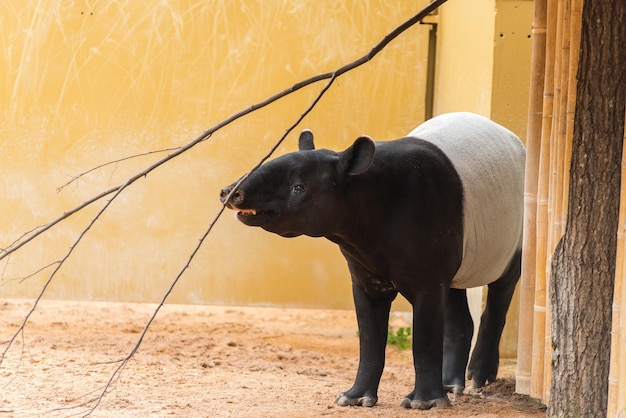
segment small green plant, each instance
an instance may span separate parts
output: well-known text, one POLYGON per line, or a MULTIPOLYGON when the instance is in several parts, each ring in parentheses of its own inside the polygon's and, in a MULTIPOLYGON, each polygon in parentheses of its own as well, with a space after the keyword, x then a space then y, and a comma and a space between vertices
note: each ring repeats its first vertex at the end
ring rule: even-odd
MULTIPOLYGON (((411 348, 412 344, 411 335, 411 327, 401 327, 394 333, 391 328, 388 329, 387 344, 396 346, 400 350, 411 348)), ((358 330, 356 333, 357 338, 360 338, 360 334, 358 330)))
POLYGON ((411 348, 411 327, 401 327, 394 333, 391 327, 388 331, 387 344, 393 345, 402 350, 406 349, 411 348))

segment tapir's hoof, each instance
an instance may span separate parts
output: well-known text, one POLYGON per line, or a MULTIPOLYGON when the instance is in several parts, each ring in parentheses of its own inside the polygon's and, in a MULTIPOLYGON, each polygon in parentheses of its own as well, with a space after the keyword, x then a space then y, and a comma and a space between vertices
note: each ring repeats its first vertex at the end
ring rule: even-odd
POLYGON ((472 380, 472 388, 477 389, 483 387, 489 383, 491 383, 495 381, 497 377, 498 364, 497 362, 489 367, 478 367, 471 364, 468 368, 466 376, 467 380, 472 380))
POLYGON ((356 398, 351 398, 344 394, 340 394, 336 399, 336 403, 341 406, 354 406, 373 407, 377 402, 377 397, 367 396, 356 398))
POLYGON ((444 385, 444 388, 447 392, 452 393, 456 395, 463 395, 465 389, 464 385, 455 384, 453 385, 444 385))
POLYGON ((491 373, 487 374, 475 373, 469 370, 467 374, 467 379, 472 381, 472 388, 475 389, 481 388, 490 383, 494 382, 496 379, 496 373, 491 373))
POLYGON ((479 389, 485 386, 489 383, 487 380, 488 379, 472 379, 472 389, 479 389))
POLYGON ((403 407, 409 409, 427 410, 436 407, 449 407, 450 403, 448 397, 444 395, 444 397, 435 399, 429 401, 417 400, 411 400, 410 398, 406 397, 402 400, 401 405, 403 407))

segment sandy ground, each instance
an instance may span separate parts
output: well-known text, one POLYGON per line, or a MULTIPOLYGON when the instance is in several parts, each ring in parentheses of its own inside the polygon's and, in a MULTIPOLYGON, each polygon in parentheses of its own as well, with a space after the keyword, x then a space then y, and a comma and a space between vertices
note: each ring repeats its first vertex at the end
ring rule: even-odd
MULTIPOLYGON (((373 408, 341 407, 334 404, 335 396, 351 386, 358 361, 358 342, 354 312, 346 311, 166 305, 158 315, 137 352, 127 364, 91 416, 98 417, 308 417, 328 416, 347 417, 537 417, 546 415, 538 401, 514 393, 514 361, 502 361, 501 379, 481 390, 451 397, 453 407, 419 411, 405 410, 399 406, 402 397, 411 391, 413 377, 411 352, 388 346, 387 364, 379 391, 379 403, 373 408)), ((81 416, 88 410, 89 402, 100 393, 119 363, 106 363, 127 357, 156 306, 145 304, 43 301, 0 365, 0 417, 81 416)), ((6 341, 15 331, 32 305, 28 300, 0 301, 0 341, 6 341)), ((392 326, 406 326, 400 316, 392 320, 392 326)))

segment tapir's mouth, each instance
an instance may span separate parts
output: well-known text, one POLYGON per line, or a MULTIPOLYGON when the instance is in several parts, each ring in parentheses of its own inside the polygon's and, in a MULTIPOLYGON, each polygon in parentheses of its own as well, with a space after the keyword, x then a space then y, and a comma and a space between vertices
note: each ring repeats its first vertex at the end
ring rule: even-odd
POLYGON ((232 209, 237 210, 236 218, 245 225, 259 227, 271 232, 275 233, 284 237, 294 237, 302 235, 302 232, 286 232, 282 229, 281 225, 277 225, 276 222, 280 220, 280 210, 243 209, 235 207, 231 207, 232 209))
POLYGON ((233 208, 238 211, 236 215, 237 219, 243 223, 252 226, 259 226, 267 221, 275 212, 267 210, 251 209, 245 209, 233 208))
POLYGON ((249 216, 256 216, 257 214, 257 210, 253 209, 243 209, 245 210, 240 210, 237 214, 237 215, 242 217, 249 216))

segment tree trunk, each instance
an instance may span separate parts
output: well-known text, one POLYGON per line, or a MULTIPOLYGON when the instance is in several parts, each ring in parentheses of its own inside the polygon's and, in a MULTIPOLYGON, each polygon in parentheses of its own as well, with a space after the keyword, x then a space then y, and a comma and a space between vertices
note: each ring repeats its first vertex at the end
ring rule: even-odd
POLYGON ((606 416, 611 338, 611 323, 618 221, 622 147, 623 143, 626 87, 626 1, 594 0, 583 3, 578 83, 570 175, 569 204, 565 234, 558 245, 553 258, 550 292, 553 357, 553 374, 548 416, 606 416))

